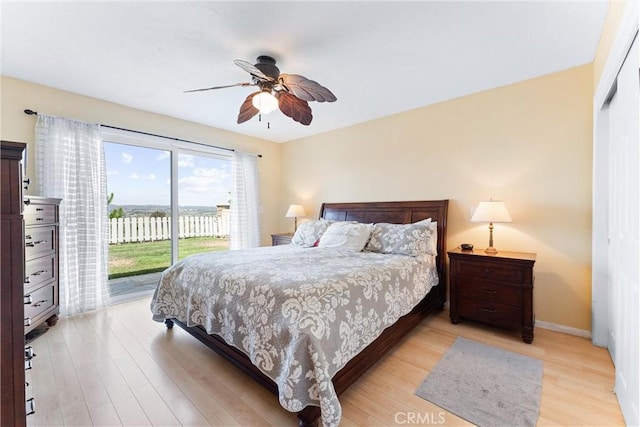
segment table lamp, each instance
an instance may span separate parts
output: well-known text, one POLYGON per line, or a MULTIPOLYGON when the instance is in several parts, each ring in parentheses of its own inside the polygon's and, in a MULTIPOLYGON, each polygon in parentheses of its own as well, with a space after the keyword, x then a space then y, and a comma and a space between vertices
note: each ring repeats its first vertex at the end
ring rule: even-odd
POLYGON ((285 215, 285 217, 289 218, 292 217, 294 218, 294 232, 297 231, 297 218, 300 217, 304 217, 306 214, 303 207, 301 205, 297 205, 291 204, 293 205, 290 205, 285 215))
POLYGON ((485 252, 489 254, 494 254, 498 252, 493 245, 493 222, 512 222, 511 218, 503 201, 491 201, 485 202, 480 202, 471 218, 471 222, 488 222, 490 234, 489 241, 489 247, 485 249, 485 252))

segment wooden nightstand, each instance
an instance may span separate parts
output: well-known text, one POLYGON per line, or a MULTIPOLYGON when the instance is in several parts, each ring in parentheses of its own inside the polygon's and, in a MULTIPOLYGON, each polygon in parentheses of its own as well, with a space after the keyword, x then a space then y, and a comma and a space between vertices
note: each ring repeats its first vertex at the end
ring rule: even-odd
POLYGON ((271 235, 272 239, 272 246, 285 245, 290 244, 293 236, 293 233, 280 233, 278 234, 273 234, 271 235))
POLYGON ((487 254, 482 250, 463 251, 459 248, 448 252, 450 260, 450 317, 452 323, 457 324, 461 318, 478 321, 500 327, 521 330, 523 342, 532 343, 534 335, 533 288, 534 279, 533 268, 537 254, 530 253, 500 251, 496 254, 487 254))

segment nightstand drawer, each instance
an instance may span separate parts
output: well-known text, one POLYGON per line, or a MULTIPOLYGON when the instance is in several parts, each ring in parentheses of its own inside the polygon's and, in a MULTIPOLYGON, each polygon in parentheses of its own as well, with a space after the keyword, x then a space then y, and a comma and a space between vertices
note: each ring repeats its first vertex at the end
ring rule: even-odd
POLYGON ((287 233, 282 233, 280 234, 272 234, 272 246, 285 245, 291 244, 291 239, 292 241, 293 234, 287 233))
POLYGON ((492 280, 497 280, 520 283, 525 277, 525 273, 522 267, 500 264, 484 262, 466 261, 460 261, 455 263, 457 274, 479 278, 484 278, 492 280))
POLYGON ((493 282, 474 279, 460 278, 457 285, 457 291, 459 295, 486 301, 490 301, 518 306, 522 306, 522 288, 517 286, 512 286, 493 282))
POLYGON ((499 326, 510 327, 517 325, 522 325, 522 311, 520 307, 488 301, 478 300, 462 296, 459 296, 457 302, 458 316, 468 318, 499 326))

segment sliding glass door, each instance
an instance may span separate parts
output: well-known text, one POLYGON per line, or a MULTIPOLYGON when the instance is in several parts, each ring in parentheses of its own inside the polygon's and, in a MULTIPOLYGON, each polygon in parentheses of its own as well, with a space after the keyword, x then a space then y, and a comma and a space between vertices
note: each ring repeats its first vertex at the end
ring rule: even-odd
POLYGON ((178 260, 197 253, 224 250, 229 248, 229 209, 231 185, 231 156, 218 150, 195 144, 168 142, 158 138, 152 139, 131 135, 117 135, 104 141, 105 158, 107 168, 108 208, 110 223, 109 252, 109 283, 112 300, 117 302, 155 289, 162 271, 178 260))
MULTIPOLYGON (((104 146, 107 175, 108 212, 110 225, 109 248, 109 279, 144 275, 161 271, 171 265, 171 237, 169 225, 166 220, 170 214, 171 202, 170 173, 170 163, 164 160, 170 158, 170 151, 106 142, 104 146)), ((112 296, 131 289, 127 287, 121 289, 113 289, 112 296)))
POLYGON ((229 216, 231 163, 229 159, 225 159, 188 152, 178 152, 178 258, 182 259, 192 254, 221 250, 229 250, 229 216))

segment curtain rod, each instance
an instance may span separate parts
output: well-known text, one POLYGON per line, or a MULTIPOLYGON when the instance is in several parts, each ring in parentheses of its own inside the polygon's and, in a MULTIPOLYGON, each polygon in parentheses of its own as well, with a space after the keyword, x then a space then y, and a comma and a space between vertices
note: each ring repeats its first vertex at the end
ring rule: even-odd
MULTIPOLYGON (((190 143, 205 146, 207 147, 220 149, 233 152, 235 151, 234 149, 223 147, 211 145, 179 138, 166 136, 147 132, 129 129, 125 128, 102 124, 100 126, 113 129, 131 132, 140 134, 168 139, 177 141, 190 143)), ((25 109, 24 113, 28 115, 38 115, 38 112, 30 109, 25 109)), ((256 157, 261 158, 264 157, 259 153, 256 157)))

